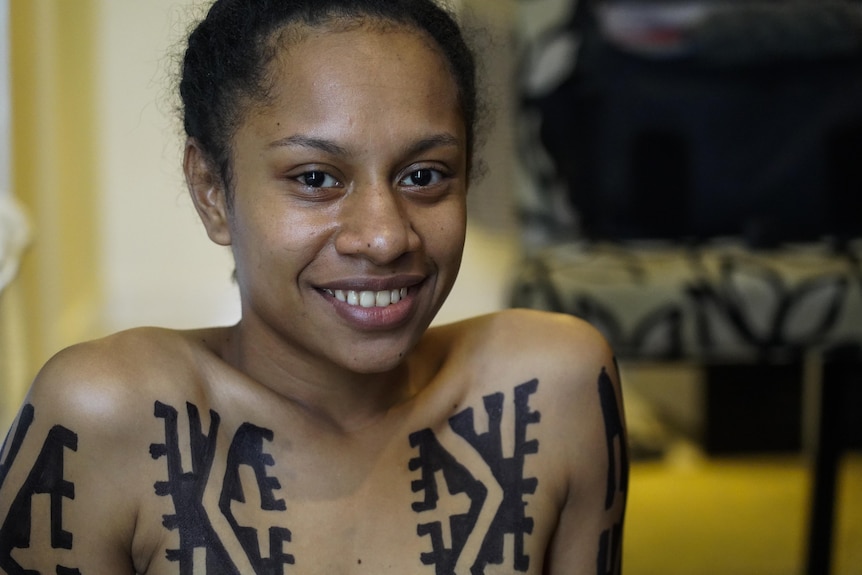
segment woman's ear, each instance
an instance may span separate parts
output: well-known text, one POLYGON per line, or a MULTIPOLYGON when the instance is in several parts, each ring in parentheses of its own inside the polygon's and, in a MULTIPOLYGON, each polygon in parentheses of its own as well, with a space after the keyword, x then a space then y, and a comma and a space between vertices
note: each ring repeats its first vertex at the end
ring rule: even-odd
POLYGON ((226 246, 231 244, 231 236, 229 226, 229 218, 225 186, 213 163, 194 138, 189 138, 186 143, 183 166, 187 185, 195 207, 206 229, 209 238, 214 242, 220 245, 226 246))

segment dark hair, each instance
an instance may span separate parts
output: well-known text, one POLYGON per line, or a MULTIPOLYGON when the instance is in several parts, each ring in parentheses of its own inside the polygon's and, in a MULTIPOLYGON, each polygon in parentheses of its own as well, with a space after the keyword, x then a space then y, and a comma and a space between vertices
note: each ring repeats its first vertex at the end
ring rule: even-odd
POLYGON ((367 19, 411 27, 430 35, 444 56, 458 89, 461 109, 466 128, 468 170, 472 165, 478 111, 475 60, 453 16, 432 0, 216 0, 205 17, 190 34, 182 65, 180 87, 183 123, 187 136, 195 138, 217 168, 228 188, 231 177, 230 142, 248 102, 265 101, 269 97, 268 66, 277 53, 278 32, 293 24, 314 26, 340 20, 348 22, 367 19))

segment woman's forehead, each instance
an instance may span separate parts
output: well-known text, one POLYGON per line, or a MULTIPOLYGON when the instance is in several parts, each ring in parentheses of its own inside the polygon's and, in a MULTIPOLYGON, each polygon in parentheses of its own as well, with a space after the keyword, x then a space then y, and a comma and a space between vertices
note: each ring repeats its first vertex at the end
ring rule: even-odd
POLYGON ((406 25, 381 27, 375 21, 374 25, 349 26, 323 26, 307 27, 301 37, 297 36, 287 45, 281 44, 269 65, 270 94, 275 102, 286 97, 292 101, 302 96, 302 89, 315 90, 323 86, 341 84, 345 90, 372 91, 382 82, 391 85, 393 89, 431 91, 429 95, 460 106, 458 85, 445 57, 428 34, 406 25))
POLYGON ((247 117, 259 129, 279 131, 297 129, 304 133, 321 130, 338 130, 341 134, 369 132, 379 124, 399 122, 401 127, 423 125, 445 127, 445 131, 463 134, 466 127, 460 104, 457 86, 443 56, 434 48, 431 40, 409 28, 387 28, 363 26, 331 29, 316 27, 306 32, 302 40, 293 42, 274 57, 270 65, 270 97, 247 117))

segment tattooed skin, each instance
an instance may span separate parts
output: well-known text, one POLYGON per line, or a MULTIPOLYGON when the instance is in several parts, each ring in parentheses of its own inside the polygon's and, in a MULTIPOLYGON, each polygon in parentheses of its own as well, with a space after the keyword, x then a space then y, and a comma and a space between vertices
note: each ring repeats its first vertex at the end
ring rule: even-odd
MULTIPOLYGON (((484 574, 491 565, 513 572, 529 573, 532 562, 525 543, 534 530, 534 519, 526 515, 527 497, 537 492, 539 480, 524 473, 527 458, 539 452, 539 442, 530 431, 541 422, 541 414, 530 405, 540 386, 536 378, 504 391, 483 396, 479 413, 470 406, 449 417, 443 431, 425 427, 406 437, 413 452, 406 465, 414 476, 410 488, 417 498, 409 503, 417 518, 416 534, 425 544, 415 560, 437 575, 484 574)), ((152 415, 163 423, 164 441, 150 444, 149 457, 164 464, 164 474, 152 484, 155 495, 169 499, 174 511, 161 517, 164 529, 176 533, 175 547, 165 550, 167 560, 176 564, 179 575, 205 571, 209 575, 238 575, 250 568, 257 575, 291 574, 298 560, 291 551, 292 532, 285 524, 251 525, 243 523, 242 507, 251 503, 256 510, 270 511, 290 522, 289 504, 277 495, 283 487, 272 471, 276 463, 266 447, 275 439, 273 431, 247 422, 239 426, 224 446, 218 445, 223 419, 212 409, 205 419, 196 405, 187 402, 182 413, 172 406, 155 401, 152 415), (224 477, 211 478, 217 453, 225 453, 224 477), (216 483, 217 505, 205 506, 204 495, 216 483)), ((13 550, 30 548, 34 495, 49 496, 51 547, 71 550, 74 536, 63 528, 63 500, 75 498, 75 487, 64 475, 64 458, 78 449, 78 435, 60 425, 50 429, 31 471, 16 494, 0 530, 0 569, 11 575, 39 575, 14 561, 13 550)), ((628 472, 622 416, 611 379, 604 370, 597 381, 607 440, 608 474, 603 506, 610 511, 627 492, 628 472)), ((621 522, 600 534, 597 575, 618 574, 621 554, 621 522)), ((0 461, 0 483, 2 487, 32 425, 35 409, 25 406, 16 429, 4 445, 5 460, 0 461)), ((57 564, 56 572, 61 575, 74 575, 79 570, 57 564)))
MULTIPOLYGON (((35 410, 32 405, 27 404, 22 409, 17 429, 11 438, 11 442, 8 453, 5 458, 5 461, 0 462, 0 488, 2 488, 9 470, 14 462, 28 432, 34 420, 35 410)), ((0 449, 0 455, 6 452, 6 441, 0 449)))
POLYGON ((465 545, 486 502, 489 488, 495 488, 503 493, 488 530, 484 536, 479 553, 469 570, 475 575, 482 574, 488 564, 502 565, 503 561, 503 541, 506 534, 515 535, 515 553, 512 568, 525 573, 529 569, 530 557, 524 553, 524 537, 533 531, 533 519, 525 516, 523 495, 535 493, 538 482, 536 478, 524 478, 524 462, 526 455, 538 453, 538 441, 526 439, 527 426, 539 422, 540 414, 529 408, 529 397, 537 391, 538 380, 531 380, 514 389, 515 435, 515 448, 513 456, 508 458, 503 455, 502 420, 505 398, 503 392, 484 396, 484 405, 489 421, 489 430, 485 433, 476 433, 473 408, 468 408, 449 419, 449 427, 472 446, 492 471, 496 486, 486 486, 474 478, 467 468, 442 446, 431 430, 427 429, 414 433, 410 437, 411 446, 419 450, 418 456, 410 461, 410 471, 421 471, 422 478, 413 482, 413 491, 424 495, 424 499, 413 504, 414 512, 425 513, 436 509, 440 491, 436 474, 441 471, 450 495, 465 494, 471 502, 468 512, 449 517, 452 546, 446 549, 442 535, 443 526, 441 521, 422 523, 417 528, 418 535, 430 537, 432 551, 421 555, 422 564, 434 565, 437 575, 453 574, 465 545))
MULTIPOLYGON (((625 503, 628 486, 629 469, 627 449, 621 412, 612 381, 603 368, 598 381, 598 388, 605 425, 608 459, 608 471, 605 501, 605 509, 610 510, 620 498, 625 503)), ((597 564, 597 575, 618 575, 621 571, 622 539, 622 520, 601 534, 597 564)))
POLYGON ((227 519, 257 573, 262 574, 283 574, 283 564, 294 564, 294 556, 284 553, 283 543, 291 541, 291 533, 288 529, 274 526, 269 528, 269 558, 261 558, 256 529, 241 526, 231 508, 231 501, 242 503, 246 501, 239 475, 239 466, 245 464, 254 470, 258 489, 261 496, 261 508, 268 511, 286 511, 285 501, 275 498, 273 492, 281 487, 278 480, 266 475, 266 467, 275 464, 271 456, 263 452, 263 442, 272 440, 273 432, 245 422, 235 436, 229 451, 224 487, 219 503, 219 508, 227 519))
MULTIPOLYGON (((511 400, 515 423, 513 431, 515 448, 511 457, 504 456, 502 430, 505 393, 496 393, 484 397, 484 407, 490 425, 486 433, 477 433, 472 408, 467 408, 449 419, 449 427, 468 444, 489 468, 497 485, 486 485, 440 443, 432 430, 424 429, 411 434, 408 442, 419 453, 409 461, 409 470, 418 472, 422 478, 413 481, 412 490, 424 498, 412 504, 413 511, 421 514, 435 510, 440 496, 439 474, 449 495, 462 494, 470 501, 467 511, 447 518, 452 544, 447 548, 441 521, 422 522, 417 525, 417 534, 430 540, 431 551, 421 554, 419 560, 426 565, 433 565, 437 574, 454 573, 465 545, 473 533, 481 513, 488 513, 489 489, 496 494, 490 527, 481 537, 480 550, 470 566, 471 573, 480 575, 488 564, 502 565, 504 535, 514 535, 515 549, 512 568, 525 573, 529 569, 530 557, 524 553, 524 537, 533 531, 533 519, 525 516, 523 495, 535 493, 538 480, 524 477, 524 457, 538 452, 538 441, 527 439, 527 426, 540 422, 540 414, 529 407, 530 396, 538 389, 538 380, 533 380, 515 387, 511 400)), ((179 533, 179 548, 167 551, 167 558, 179 564, 180 575, 191 575, 194 570, 195 550, 203 550, 208 574, 238 574, 239 570, 222 543, 203 504, 203 496, 210 478, 221 418, 214 410, 209 412, 209 427, 204 431, 197 406, 186 404, 190 440, 191 470, 182 470, 177 409, 156 401, 154 413, 165 424, 165 442, 151 445, 150 452, 154 459, 166 459, 168 480, 155 483, 156 494, 171 498, 176 513, 164 517, 163 526, 179 533)), ((285 565, 295 565, 295 556, 285 552, 285 545, 291 541, 291 530, 281 526, 269 527, 269 549, 266 557, 260 548, 257 529, 241 525, 232 512, 231 502, 245 502, 246 496, 239 478, 239 466, 244 465, 253 469, 263 510, 287 511, 286 502, 274 496, 281 484, 267 472, 276 463, 264 450, 264 443, 273 440, 273 431, 245 423, 234 435, 227 457, 227 466, 218 507, 257 574, 285 573, 285 565)))
MULTIPOLYGON (((210 411, 209 433, 203 434, 198 408, 192 404, 187 404, 191 448, 192 470, 182 470, 179 440, 177 410, 160 402, 155 403, 155 416, 165 420, 165 444, 152 444, 150 451, 154 459, 167 458, 168 480, 157 482, 154 487, 158 495, 171 497, 176 513, 165 517, 164 526, 179 533, 179 549, 167 550, 167 559, 179 563, 180 575, 191 575, 194 571, 194 553, 196 549, 204 549, 207 575, 239 574, 239 570, 213 528, 203 501, 215 453, 220 417, 216 412, 210 411)), ((274 464, 272 457, 263 451, 263 442, 273 440, 272 431, 246 423, 235 434, 228 453, 228 463, 218 507, 228 521, 256 573, 260 575, 282 574, 284 564, 294 564, 294 557, 284 552, 284 543, 290 541, 291 534, 288 529, 272 525, 269 530, 269 557, 263 559, 255 527, 241 526, 231 510, 230 501, 245 502, 245 496, 240 482, 238 469, 240 465, 248 465, 254 470, 264 510, 286 510, 286 502, 275 498, 273 492, 281 487, 278 480, 266 475, 266 468, 274 464)))
MULTIPOLYGON (((53 549, 72 550, 73 536, 63 528, 63 499, 75 499, 75 485, 64 478, 64 460, 66 450, 77 451, 78 438, 74 432, 58 425, 50 430, 34 465, 11 504, 6 517, 0 529, 0 568, 10 575, 38 575, 38 573, 24 568, 12 557, 13 549, 30 549, 33 517, 33 498, 37 495, 48 495, 50 499, 50 541, 53 549)), ((26 405, 23 409, 5 461, 0 467, 0 486, 1 488, 35 417, 35 411, 32 405, 26 405)), ((57 574, 68 575, 78 573, 77 569, 56 565, 57 574)), ((4 443, 1 453, 6 451, 4 443)))

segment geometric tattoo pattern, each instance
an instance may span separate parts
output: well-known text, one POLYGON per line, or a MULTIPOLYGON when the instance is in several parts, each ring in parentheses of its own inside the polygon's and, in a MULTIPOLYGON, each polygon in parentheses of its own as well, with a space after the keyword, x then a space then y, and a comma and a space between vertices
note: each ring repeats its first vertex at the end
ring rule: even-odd
MULTIPOLYGON (((11 557, 13 549, 30 549, 33 514, 33 498, 37 495, 48 495, 50 502, 50 540, 52 549, 72 550, 73 534, 63 529, 63 499, 75 499, 75 484, 64 480, 64 458, 66 449, 77 451, 78 441, 77 434, 57 424, 50 430, 34 465, 10 506, 7 516, 0 529, 0 567, 10 575, 39 575, 38 571, 26 570, 11 557)), ((24 407, 5 462, 0 468, 0 485, 1 487, 34 419, 34 407, 28 404, 24 407)), ((74 575, 79 573, 77 569, 56 565, 56 572, 60 575, 74 575)))
MULTIPOLYGON (((171 497, 176 514, 164 516, 163 523, 166 528, 178 531, 180 548, 167 551, 167 559, 179 563, 180 575, 192 575, 195 569, 194 562, 195 550, 203 550, 207 575, 239 575, 239 571, 212 525, 203 501, 216 449, 220 417, 216 412, 210 411, 210 427, 204 434, 197 406, 187 403, 190 441, 191 470, 185 472, 182 467, 178 428, 178 410, 159 402, 155 402, 155 416, 165 421, 165 443, 152 444, 150 450, 153 459, 167 458, 168 480, 155 483, 156 495, 171 497)), ((284 552, 284 541, 290 541, 290 530, 272 526, 269 531, 269 557, 263 559, 255 528, 240 525, 232 510, 231 502, 245 503, 245 497, 239 477, 239 465, 249 465, 255 473, 263 509, 285 510, 285 501, 276 499, 273 492, 281 487, 277 479, 267 476, 266 469, 274 464, 271 456, 263 452, 263 442, 273 440, 272 431, 244 423, 235 435, 229 449, 227 468, 218 505, 257 575, 282 574, 284 564, 294 564, 294 557, 284 552)))
MULTIPOLYGON (((524 477, 525 456, 538 452, 538 440, 527 440, 527 426, 540 422, 540 413, 530 409, 529 400, 538 388, 538 380, 534 379, 514 388, 513 408, 514 412, 514 452, 510 458, 503 453, 502 421, 505 399, 504 393, 495 393, 482 398, 489 423, 487 432, 477 434, 473 408, 467 408, 449 419, 449 427, 470 445, 487 465, 498 485, 492 487, 502 492, 502 499, 495 511, 478 553, 470 568, 472 575, 483 574, 487 565, 501 565, 504 560, 504 536, 511 535, 514 541, 513 569, 522 572, 529 571, 530 557, 524 553, 524 536, 533 532, 533 519, 525 516, 525 495, 536 493, 538 479, 524 477)), ((442 446, 432 430, 424 429, 410 435, 410 445, 418 450, 418 455, 409 462, 410 471, 420 471, 421 478, 413 481, 412 490, 423 495, 423 500, 412 503, 413 510, 420 514, 435 511, 440 495, 438 477, 442 476, 450 495, 464 495, 471 501, 466 512, 448 517, 451 546, 447 548, 443 535, 443 520, 431 521, 417 525, 417 535, 429 537, 432 551, 421 555, 422 564, 434 566, 437 575, 452 575, 487 500, 489 487, 482 484, 450 453, 442 446)))
MULTIPOLYGON (((605 501, 605 509, 610 510, 621 497, 624 505, 628 488, 629 470, 627 449, 622 414, 612 382, 605 369, 602 369, 598 382, 600 401, 605 424, 608 460, 608 468, 605 501)), ((617 575, 621 574, 622 529, 622 519, 601 534, 597 562, 597 575, 617 575)))
POLYGON ((270 558, 262 558, 256 529, 240 525, 231 507, 231 502, 246 503, 246 499, 240 479, 239 472, 239 465, 247 465, 254 471, 257 485, 261 498, 261 509, 268 511, 284 511, 286 507, 285 501, 274 498, 273 491, 281 488, 278 479, 266 475, 266 467, 274 465, 272 456, 263 452, 263 441, 273 441, 273 432, 245 422, 238 430, 228 453, 227 470, 219 503, 219 507, 239 540, 256 573, 261 574, 282 574, 284 564, 294 564, 294 557, 284 553, 283 544, 291 540, 291 534, 288 529, 270 526, 269 533, 270 558))

